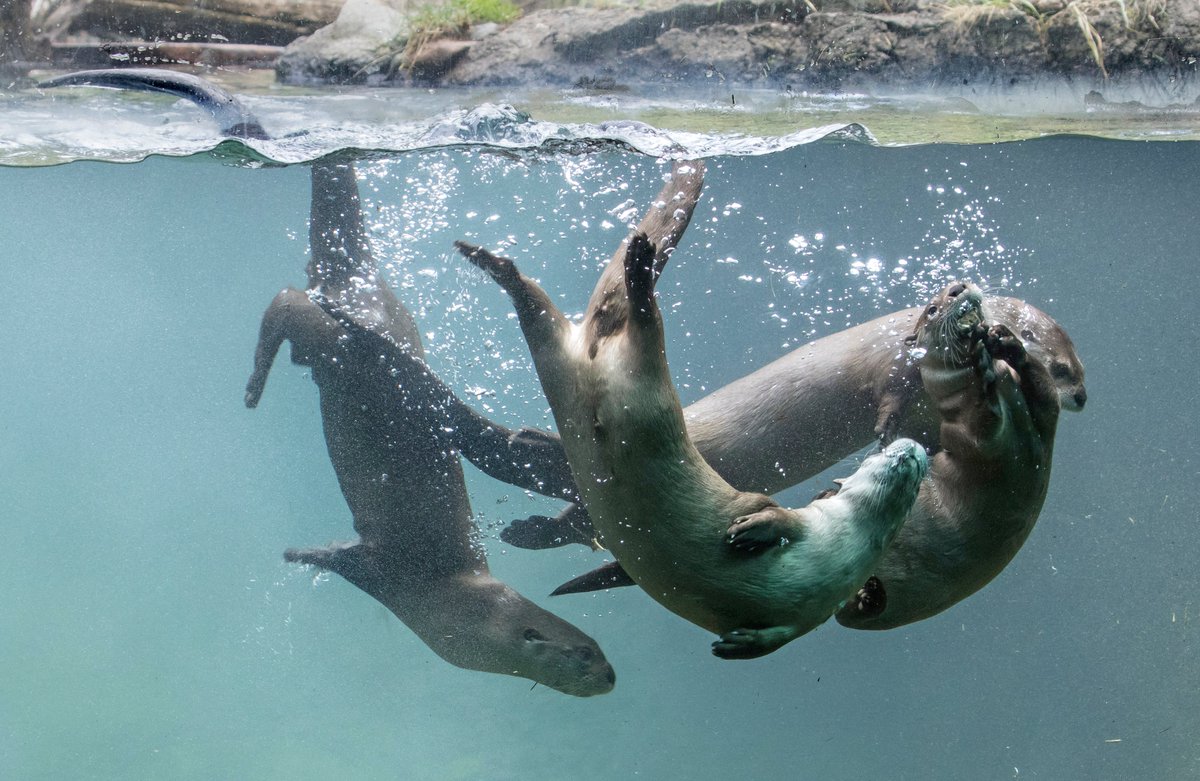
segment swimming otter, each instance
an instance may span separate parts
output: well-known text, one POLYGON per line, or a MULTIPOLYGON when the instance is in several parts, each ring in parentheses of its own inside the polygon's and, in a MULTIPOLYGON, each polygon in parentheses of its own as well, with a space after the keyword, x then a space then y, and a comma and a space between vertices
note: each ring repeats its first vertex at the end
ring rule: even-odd
MULTIPOLYGON (((806 480, 876 439, 887 442, 900 435, 914 438, 932 451, 937 451, 940 425, 936 408, 921 384, 918 362, 910 359, 906 339, 912 335, 924 307, 911 307, 818 339, 717 390, 684 409, 687 430, 699 451, 721 476, 740 489, 774 493, 806 480)), ((1063 410, 1078 411, 1085 405, 1084 368, 1066 331, 1046 313, 1018 299, 988 296, 988 308, 995 320, 1021 335, 1032 358, 1049 367, 1063 410)), ((595 536, 585 509, 574 502, 553 518, 539 515, 513 522, 501 532, 502 539, 518 547, 538 549, 575 543, 593 545, 595 536)), ((527 450, 543 451, 536 459, 525 451, 526 461, 539 463, 539 476, 562 497, 574 487, 560 485, 565 476, 553 468, 555 441, 540 431, 538 441, 527 435, 523 442, 527 450)))
POLYGON ((671 178, 638 229, 613 258, 595 288, 582 324, 571 324, 538 285, 518 272, 512 261, 459 241, 460 252, 494 279, 510 295, 562 439, 573 475, 601 538, 636 583, 669 610, 719 635, 712 652, 725 659, 763 656, 821 624, 862 585, 910 509, 927 466, 924 448, 910 440, 900 440, 868 459, 835 496, 799 510, 786 510, 765 495, 736 491, 706 463, 687 436, 681 406, 667 368, 661 317, 654 294, 656 280, 689 220, 702 186, 703 163, 677 163, 671 178))
POLYGON ((422 356, 422 346, 412 317, 379 276, 362 224, 354 169, 350 164, 324 161, 314 165, 308 294, 289 288, 279 293, 264 315, 245 403, 252 408, 259 402, 274 356, 284 340, 292 342, 292 362, 309 367, 320 394, 322 419, 330 457, 360 538, 358 543, 306 550, 288 550, 285 558, 335 571, 386 606, 444 660, 463 668, 521 676, 569 694, 587 696, 611 691, 616 677, 596 643, 573 626, 542 609, 490 575, 484 551, 477 542, 462 471, 452 444, 441 437, 443 397, 429 394, 430 383, 397 378, 372 355, 364 355, 343 344, 343 329, 308 298, 310 294, 342 305, 344 314, 401 349, 422 356))
POLYGON ((924 352, 920 365, 922 383, 937 409, 942 447, 932 458, 929 479, 904 525, 874 572, 886 592, 886 605, 872 609, 850 603, 837 614, 840 624, 861 629, 886 629, 917 621, 942 611, 988 584, 1017 553, 1035 524, 1047 492, 1060 402, 1050 368, 1032 355, 1007 325, 995 322, 989 301, 973 284, 957 282, 946 286, 921 314, 913 341, 915 348, 924 352))

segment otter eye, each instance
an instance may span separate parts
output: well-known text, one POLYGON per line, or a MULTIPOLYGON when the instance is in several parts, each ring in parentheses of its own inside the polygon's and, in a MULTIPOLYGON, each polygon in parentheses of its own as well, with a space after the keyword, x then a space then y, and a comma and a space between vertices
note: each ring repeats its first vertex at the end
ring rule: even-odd
POLYGON ((576 649, 578 657, 585 662, 590 662, 593 657, 593 653, 591 649, 585 646, 581 646, 576 649))
POLYGON ((925 314, 928 318, 934 316, 938 311, 938 306, 932 304, 925 310, 925 314))
POLYGON ((1032 330, 1026 328, 1022 330, 1020 335, 1023 340, 1028 341, 1037 342, 1036 336, 1032 330))
POLYGON ((1065 380, 1070 377, 1070 369, 1065 363, 1055 362, 1051 365, 1050 372, 1054 379, 1065 380))
POLYGON ((546 638, 533 628, 526 628, 523 633, 524 640, 528 642, 539 641, 544 641, 546 638))

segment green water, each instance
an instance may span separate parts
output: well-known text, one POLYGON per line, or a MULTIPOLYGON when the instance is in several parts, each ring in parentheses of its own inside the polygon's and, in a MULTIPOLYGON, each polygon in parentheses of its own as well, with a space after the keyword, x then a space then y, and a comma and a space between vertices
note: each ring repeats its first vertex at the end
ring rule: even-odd
MULTIPOLYGON (((436 657, 386 610, 345 582, 282 563, 282 549, 351 537, 350 519, 324 448, 314 384, 282 355, 257 411, 241 406, 260 314, 281 286, 302 286, 307 242, 308 168, 242 168, 208 156, 0 171, 0 244, 7 354, 0 384, 0 480, 8 569, 0 616, 0 777, 18 779, 316 779, 803 778, 826 779, 1186 779, 1200 776, 1200 546, 1195 508, 1200 504, 1194 272, 1200 240, 1200 145, 1064 138, 995 145, 879 148, 857 143, 819 143, 761 156, 711 158, 703 203, 660 285, 670 360, 685 404, 818 335, 921 301, 951 276, 965 274, 1045 308, 1069 330, 1088 369, 1088 408, 1060 419, 1051 491, 1035 532, 1016 559, 986 590, 933 619, 886 633, 859 633, 830 624, 759 661, 726 663, 709 655, 710 635, 666 612, 635 589, 549 600, 549 589, 602 560, 583 549, 534 552, 511 549, 494 536, 507 519, 556 508, 468 469, 468 485, 496 575, 597 638, 618 673, 613 693, 581 701, 519 679, 457 670, 436 657)), ((503 248, 574 312, 582 311, 598 268, 660 185, 664 163, 630 152, 510 154, 465 147, 374 158, 361 166, 370 229, 399 296, 417 317, 434 367, 460 392, 471 387, 504 423, 546 425, 549 417, 505 297, 450 253, 457 237, 503 248)), ((821 480, 782 494, 784 503, 805 504, 821 480)))

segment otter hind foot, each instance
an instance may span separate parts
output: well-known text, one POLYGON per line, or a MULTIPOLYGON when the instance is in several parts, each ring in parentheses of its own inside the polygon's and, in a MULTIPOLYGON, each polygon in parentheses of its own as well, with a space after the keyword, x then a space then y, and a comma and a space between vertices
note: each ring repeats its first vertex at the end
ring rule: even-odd
POLYGON ((552 518, 544 515, 534 515, 523 519, 514 520, 499 532, 501 540, 515 547, 528 550, 538 550, 562 547, 574 543, 591 546, 594 538, 594 531, 590 534, 584 533, 568 520, 564 520, 562 516, 552 518))
POLYGON ((657 276, 655 265, 656 249, 645 233, 639 232, 630 238, 624 258, 624 271, 626 291, 632 311, 639 315, 646 316, 652 311, 651 304, 657 276))
POLYGON ((338 543, 326 547, 306 548, 301 549, 291 548, 284 551, 284 558, 286 562, 305 564, 336 572, 350 565, 361 563, 362 558, 361 543, 338 543))
POLYGON ((458 239, 454 245, 463 256, 474 265, 487 273, 502 286, 517 279, 519 273, 512 259, 496 255, 485 248, 458 239))
POLYGON ((775 504, 754 513, 736 518, 727 530, 726 542, 740 551, 754 553, 773 547, 782 547, 799 540, 803 534, 803 527, 795 514, 775 504))
POLYGON ((368 546, 361 543, 341 543, 322 548, 288 549, 284 552, 284 559, 289 562, 305 564, 336 573, 349 582, 369 594, 374 595, 382 593, 385 579, 376 560, 368 546))
POLYGON ((722 635, 712 646, 712 654, 723 659, 747 659, 760 657, 771 653, 798 636, 794 628, 781 626, 762 629, 735 629, 722 635))
POLYGON ((887 602, 886 591, 882 582, 875 576, 870 576, 850 602, 860 618, 874 618, 880 616, 886 609, 887 602))

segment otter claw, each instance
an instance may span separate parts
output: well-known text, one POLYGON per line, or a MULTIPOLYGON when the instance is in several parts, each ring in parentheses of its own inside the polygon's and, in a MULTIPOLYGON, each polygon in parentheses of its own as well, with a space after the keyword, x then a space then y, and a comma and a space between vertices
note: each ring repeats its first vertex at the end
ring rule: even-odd
POLYGON ((771 547, 788 545, 797 534, 798 530, 791 514, 782 508, 773 505, 750 515, 738 517, 729 527, 726 534, 726 542, 740 551, 753 553, 771 547))
POLYGON ((749 659, 763 656, 776 650, 796 636, 795 631, 788 627, 773 627, 765 629, 735 629, 724 634, 712 644, 712 653, 722 659, 749 659))
POLYGON ((1027 354, 1023 343, 1006 325, 999 323, 994 325, 988 330, 985 340, 985 348, 994 358, 998 358, 1017 368, 1025 361, 1027 354))

